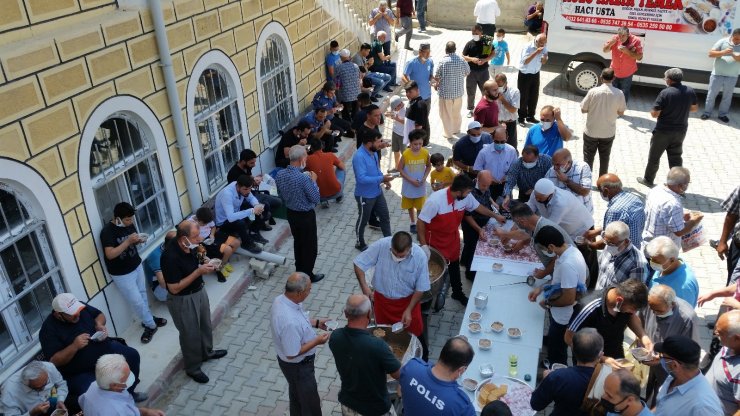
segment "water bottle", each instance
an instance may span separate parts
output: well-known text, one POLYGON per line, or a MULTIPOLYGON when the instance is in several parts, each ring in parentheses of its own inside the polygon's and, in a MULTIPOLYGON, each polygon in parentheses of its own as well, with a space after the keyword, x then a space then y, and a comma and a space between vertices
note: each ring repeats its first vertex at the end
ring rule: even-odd
POLYGON ((55 386, 53 386, 51 390, 49 398, 48 397, 49 407, 50 411, 54 412, 52 411, 57 408, 58 397, 57 390, 55 386))
POLYGON ((509 375, 513 377, 517 376, 518 370, 518 359, 517 355, 513 354, 512 353, 509 357, 509 375))

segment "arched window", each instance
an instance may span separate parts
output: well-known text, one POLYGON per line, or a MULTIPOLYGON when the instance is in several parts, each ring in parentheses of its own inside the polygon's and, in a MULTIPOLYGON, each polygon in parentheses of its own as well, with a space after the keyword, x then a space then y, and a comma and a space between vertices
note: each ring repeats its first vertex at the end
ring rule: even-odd
POLYGON ((105 223, 113 218, 113 209, 116 204, 123 201, 131 203, 136 209, 135 224, 139 232, 155 235, 172 226, 173 222, 167 206, 165 191, 160 171, 156 148, 151 142, 151 138, 146 137, 145 130, 140 128, 138 119, 127 112, 119 112, 112 115, 99 125, 92 140, 90 155, 90 177, 101 221, 105 223))
POLYGON ((194 119, 196 127, 198 143, 204 162, 209 194, 213 194, 225 185, 228 170, 238 161, 240 152, 244 149, 242 127, 238 113, 238 97, 233 88, 229 88, 225 72, 214 66, 203 71, 198 80, 194 101, 194 119))
POLYGON ((296 115, 297 107, 297 100, 295 94, 295 78, 290 45, 284 28, 278 22, 273 22, 266 26, 261 35, 257 50, 258 62, 258 81, 260 88, 260 99, 263 127, 263 134, 268 145, 280 139, 279 131, 285 129, 296 115))
POLYGON ((0 292, 2 296, 0 303, 0 367, 5 368, 33 345, 42 324, 51 311, 51 303, 56 294, 65 292, 60 267, 48 238, 47 225, 43 215, 36 213, 17 190, 4 182, 0 182, 0 292))

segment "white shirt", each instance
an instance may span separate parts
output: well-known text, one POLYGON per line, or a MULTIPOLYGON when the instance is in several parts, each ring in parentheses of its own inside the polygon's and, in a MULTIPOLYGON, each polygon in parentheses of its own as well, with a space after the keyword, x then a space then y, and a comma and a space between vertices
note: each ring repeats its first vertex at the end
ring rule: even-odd
MULTIPOLYGON (((561 289, 576 288, 579 282, 585 285, 588 272, 586 264, 582 255, 575 246, 571 245, 556 259, 552 275, 552 284, 560 284, 561 289)), ((567 325, 569 322, 574 309, 572 304, 568 306, 550 307, 550 312, 554 320, 561 325, 567 325)))
POLYGON ((290 300, 284 294, 280 294, 273 302, 271 309, 271 328, 274 347, 278 356, 282 361, 294 363, 300 362, 307 356, 315 354, 316 348, 311 349, 302 355, 298 355, 302 345, 314 339, 316 335, 313 327, 309 321, 309 314, 303 310, 302 304, 297 304, 290 300))
POLYGON ((521 54, 519 64, 519 69, 521 73, 528 74, 535 74, 539 72, 542 66, 541 58, 544 56, 547 56, 548 50, 546 46, 545 48, 528 63, 525 63, 525 61, 529 56, 533 54, 538 47, 534 39, 532 42, 523 48, 521 54))
POLYGON ((7 415, 16 415, 27 414, 35 406, 48 400, 52 387, 56 387, 58 400, 63 402, 68 394, 68 389, 67 384, 60 373, 53 364, 46 362, 41 362, 48 376, 47 383, 41 391, 34 390, 22 383, 21 378, 22 369, 18 371, 7 379, 2 385, 2 391, 0 405, 0 414, 7 415))
POLYGON ((592 185, 592 173, 588 164, 583 161, 573 161, 570 169, 565 174, 570 181, 590 190, 586 196, 584 196, 577 194, 567 187, 566 183, 559 180, 555 171, 555 166, 551 167, 546 174, 545 178, 549 179, 559 188, 567 191, 581 201, 591 214, 593 214, 593 207, 592 196, 590 192, 592 185))
POLYGON ((476 16, 476 23, 483 24, 495 24, 496 17, 500 15, 501 12, 496 0, 478 0, 475 5, 474 10, 474 16, 476 16))
POLYGON ((86 392, 79 397, 78 401, 85 416, 139 416, 140 412, 135 403, 134 399, 128 391, 116 392, 101 389, 95 381, 93 381, 86 392))
POLYGON ((453 204, 448 203, 448 194, 449 188, 445 188, 434 192, 428 197, 420 213, 418 214, 418 218, 426 223, 430 223, 435 216, 449 213, 453 211, 460 211, 464 210, 469 211, 474 211, 480 204, 470 192, 463 200, 458 200, 453 197, 453 204))
POLYGON ((515 108, 515 112, 509 112, 506 108, 501 102, 502 101, 497 101, 499 109, 499 115, 498 117, 500 122, 509 121, 516 121, 518 118, 518 113, 517 111, 520 107, 520 91, 516 88, 512 86, 506 85, 504 89, 499 88, 499 93, 504 95, 504 97, 509 104, 515 108))
POLYGON ((535 198, 535 191, 530 195, 530 199, 527 203, 533 211, 561 226, 574 240, 579 236, 581 236, 595 224, 592 215, 579 199, 569 192, 556 188, 554 193, 548 204, 538 202, 535 198))

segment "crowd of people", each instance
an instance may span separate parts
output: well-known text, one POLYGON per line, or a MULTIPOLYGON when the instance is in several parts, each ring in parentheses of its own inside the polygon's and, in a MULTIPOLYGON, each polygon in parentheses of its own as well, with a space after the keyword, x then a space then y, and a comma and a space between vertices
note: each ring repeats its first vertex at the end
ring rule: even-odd
MULTIPOLYGON (((586 120, 582 161, 563 146, 574 137, 559 108, 539 104, 541 66, 547 62, 547 37, 542 31, 543 3, 528 7, 524 20, 532 39, 513 60, 518 69, 515 87, 501 68, 513 61, 503 30, 494 23, 501 12, 496 0, 477 0, 472 37, 459 55, 456 43, 447 41, 442 59, 431 59, 431 45, 424 42, 399 74, 391 55, 392 37, 409 49, 415 16, 424 32, 426 0, 397 0, 395 10, 382 0, 368 17, 373 42, 362 44, 354 54, 331 40, 326 61, 326 82, 312 100, 312 111, 283 134, 275 153, 276 170, 272 176, 253 174, 258 154, 246 148, 228 173, 226 186, 209 202, 168 232, 162 244, 142 260, 136 247, 150 237, 136 230, 134 206, 120 201, 100 233, 106 271, 142 325, 141 343, 148 343, 168 320, 151 314, 147 291, 166 306, 178 331, 186 375, 199 383, 209 383, 201 363, 226 356, 228 351, 214 348, 206 278, 225 282, 234 268, 228 262, 239 248, 258 255, 268 240, 261 235, 275 224, 272 213, 284 205, 294 244, 295 270, 272 305, 270 323, 279 365, 289 385, 290 415, 321 415, 321 404, 313 367, 317 348, 328 342, 342 383, 338 397, 344 415, 395 415, 385 384, 388 376, 399 381, 405 415, 474 415, 473 404, 456 383, 473 359, 474 350, 463 335, 447 340, 436 362, 431 362, 421 311, 424 293, 430 289, 428 261, 432 247, 448 262, 451 298, 466 306, 460 267, 469 281, 476 279, 471 264, 477 243, 488 238, 485 226, 513 221, 512 229, 495 228, 496 237, 516 251, 532 245, 542 265, 533 272, 534 279, 551 278, 550 285, 534 287, 527 298, 548 310, 547 369, 530 402, 535 411, 554 404, 553 415, 587 414, 594 408, 627 415, 736 415, 740 401, 740 273, 740 186, 721 204, 727 215, 715 250, 728 262, 727 286, 701 295, 694 271, 680 255, 685 238, 701 224, 702 213, 685 211, 682 200, 692 180, 681 156, 690 113, 698 110, 697 97, 677 67, 664 72, 667 86, 657 97, 650 114, 656 119, 645 174, 636 180, 651 189, 643 199, 624 190, 621 179, 609 170, 617 119, 626 112, 632 78, 643 52, 640 40, 623 27, 603 45, 612 55, 612 65, 601 72, 601 86, 591 89, 580 104, 586 120), (325 275, 315 270, 318 236, 315 207, 343 202, 348 168, 335 154, 343 137, 357 140, 352 160, 357 208, 355 273, 359 292, 348 297, 344 310, 348 326, 338 329, 325 318, 310 318, 302 304, 325 275), (370 322, 388 325, 399 322, 421 342, 422 354, 402 365, 383 341, 366 332, 370 322), (717 319, 712 347, 701 359, 694 308, 719 296, 728 311, 717 319), (625 330, 629 328, 648 357, 641 362, 649 367, 644 396, 635 375, 623 367, 625 330), (409 213, 409 229, 393 232, 384 191, 401 178, 401 208, 409 213), (452 142, 450 157, 430 150, 431 96, 437 91, 442 136, 452 142), (594 219, 593 188, 608 203, 603 218, 594 219), (670 170, 662 184, 654 184, 662 154, 667 152, 670 170), (379 166, 383 148, 390 147, 394 166, 385 174, 379 166), (369 244, 364 237, 367 225, 382 230, 383 238, 369 244), (600 380, 600 397, 588 397, 600 372, 611 372, 600 380), (393 123, 391 141, 383 140, 385 120, 393 123), (595 184, 592 169, 597 152, 601 166, 595 184), (516 127, 528 127, 521 148, 516 127), (389 100, 385 116, 378 103, 385 95, 389 100), (470 120, 463 122, 463 95, 470 120), (406 100, 396 93, 402 84, 406 100), (555 362, 565 367, 550 371, 555 362)), ((135 407, 148 397, 136 390, 141 364, 139 353, 122 339, 109 336, 104 313, 67 292, 57 295, 38 335, 45 361, 32 361, 2 385, 2 414, 46 415, 55 409, 83 410, 86 415, 128 414, 163 415, 160 410, 135 407)), ((740 59, 727 60, 727 48, 740 44, 740 29, 718 42, 709 53, 716 65, 702 120, 710 116, 720 87, 740 71, 740 59)), ((507 415, 507 404, 497 400, 484 408, 481 415, 507 415)), ((726 88, 718 117, 726 122, 730 104, 726 88)))

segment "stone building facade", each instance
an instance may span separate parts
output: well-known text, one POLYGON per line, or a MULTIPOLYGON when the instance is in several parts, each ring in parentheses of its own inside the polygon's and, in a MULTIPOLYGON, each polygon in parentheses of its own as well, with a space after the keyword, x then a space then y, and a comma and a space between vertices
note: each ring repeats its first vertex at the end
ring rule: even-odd
POLYGON ((8 0, 0 14, 0 293, 4 295, 0 307, 0 380, 38 350, 38 329, 50 311, 53 295, 66 290, 104 311, 118 334, 123 332, 135 319, 105 271, 98 235, 103 225, 112 219, 112 206, 123 199, 137 207, 136 228, 152 235, 140 251, 143 257, 162 241, 164 233, 225 185, 226 172, 244 148, 252 148, 260 157, 260 171, 271 170, 278 132, 302 114, 324 81, 324 61, 331 38, 355 51, 359 35, 328 13, 319 0, 8 0), (167 76, 159 47, 171 57, 171 79, 167 76), (157 14, 162 18, 160 44, 157 38, 157 14))

